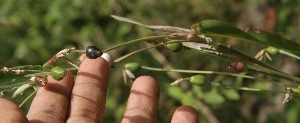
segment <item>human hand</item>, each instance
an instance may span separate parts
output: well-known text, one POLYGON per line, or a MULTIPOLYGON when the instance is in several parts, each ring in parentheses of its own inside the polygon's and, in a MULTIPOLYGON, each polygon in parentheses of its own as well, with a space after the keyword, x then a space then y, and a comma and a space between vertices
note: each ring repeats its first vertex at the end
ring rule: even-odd
MULTIPOLYGON (((50 77, 49 78, 47 86, 39 89, 32 103, 29 111, 26 117, 17 105, 5 99, 0 98, 0 120, 5 123, 16 122, 24 123, 33 122, 39 122, 59 123, 68 122, 72 123, 77 122, 101 122, 102 120, 105 106, 106 94, 108 84, 109 72, 109 67, 106 61, 100 57, 94 60, 87 59, 83 61, 77 74, 75 82, 71 73, 69 73, 62 81, 57 81, 50 77)), ((156 117, 158 108, 159 96, 159 86, 155 79, 147 76, 142 76, 135 80, 132 86, 125 113, 121 122, 139 123, 144 122, 156 122, 156 117)), ((198 123, 198 115, 195 109, 189 106, 181 106, 174 112, 171 122, 174 123, 198 123)))

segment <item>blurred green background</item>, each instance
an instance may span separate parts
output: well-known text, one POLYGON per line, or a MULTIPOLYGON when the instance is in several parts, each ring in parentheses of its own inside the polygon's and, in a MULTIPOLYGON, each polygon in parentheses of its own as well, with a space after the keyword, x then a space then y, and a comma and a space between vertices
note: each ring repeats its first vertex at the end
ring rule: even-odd
MULTIPOLYGON (((102 50, 133 39, 155 35, 150 31, 141 27, 114 20, 109 16, 113 14, 131 18, 147 24, 156 25, 167 25, 188 28, 193 24, 206 19, 218 19, 232 24, 242 29, 253 27, 281 34, 285 37, 299 43, 300 21, 299 15, 300 9, 300 2, 291 0, 175 0, 134 0, 130 1, 122 0, 75 0, 71 1, 65 0, 0 0, 0 68, 13 66, 42 64, 62 49, 73 47, 84 50, 87 45, 95 45, 102 50)), ((147 71, 142 71, 137 75, 149 75, 155 77, 160 85, 160 104, 157 122, 169 122, 175 109, 181 105, 191 105, 199 111, 200 121, 209 122, 250 122, 279 122, 300 122, 300 104, 297 95, 286 105, 282 107, 283 94, 273 93, 237 91, 207 86, 198 87, 185 82, 178 86, 170 86, 169 84, 178 78, 192 76, 193 74, 166 73, 147 71)), ((174 53, 162 47, 148 52, 143 52, 127 59, 116 65, 111 71, 105 114, 103 122, 120 122, 125 108, 131 84, 124 84, 122 76, 122 66, 127 62, 135 61, 147 66, 158 67, 171 67, 181 69, 228 71, 228 66, 231 61, 214 56, 193 51, 185 50, 174 53)), ((229 83, 234 86, 245 86, 273 90, 284 90, 269 83, 261 82, 255 82, 251 80, 223 76, 209 75, 206 81, 229 83)), ((299 62, 283 56, 274 56, 273 61, 269 63, 284 71, 294 75, 299 75, 299 62)), ((254 56, 264 46, 248 42, 220 39, 235 47, 242 50, 254 56)), ((146 46, 141 43, 126 47, 109 52, 114 59, 146 46)), ((23 109, 25 113, 29 108, 28 103, 23 109)), ((264 75, 258 74, 257 76, 270 79, 264 75)), ((18 105, 21 101, 14 100, 18 105)))

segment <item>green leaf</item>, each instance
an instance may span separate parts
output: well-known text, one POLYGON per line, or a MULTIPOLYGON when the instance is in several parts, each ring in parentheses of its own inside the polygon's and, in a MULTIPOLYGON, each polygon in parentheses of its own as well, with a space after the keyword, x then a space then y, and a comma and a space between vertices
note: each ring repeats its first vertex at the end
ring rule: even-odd
POLYGON ((267 90, 269 88, 268 85, 269 87, 268 83, 263 82, 259 81, 257 81, 256 83, 255 81, 254 88, 263 90, 267 90))
POLYGON ((196 33, 203 34, 209 36, 215 37, 232 38, 243 40, 252 41, 260 43, 268 46, 272 46, 277 48, 286 50, 296 54, 300 55, 300 44, 297 43, 289 40, 277 34, 275 34, 268 32, 256 29, 250 28, 247 29, 247 33, 232 25, 222 21, 216 20, 204 20, 192 26, 192 29, 196 29, 196 33))
POLYGON ((272 46, 277 48, 286 50, 296 54, 300 55, 300 44, 297 43, 289 40, 277 34, 275 34, 268 32, 256 29, 252 29, 255 31, 251 31, 247 33, 249 34, 261 41, 265 44, 269 46, 272 46))
POLYGON ((184 92, 183 91, 180 87, 176 86, 172 86, 168 88, 168 93, 171 97, 176 99, 179 100, 184 96, 184 92))
POLYGON ((187 92, 186 92, 182 98, 181 101, 182 105, 188 105, 194 107, 196 110, 198 106, 196 102, 194 97, 193 96, 191 91, 187 92))
POLYGON ((235 89, 225 89, 222 91, 226 98, 230 100, 239 100, 240 98, 240 96, 235 89))
POLYGON ((203 98, 204 102, 208 103, 206 104, 214 105, 218 105, 224 103, 225 101, 224 97, 220 94, 218 93, 216 89, 212 89, 212 90, 205 94, 203 98))
POLYGON ((202 87, 198 86, 192 86, 192 90, 195 95, 199 98, 203 98, 204 95, 202 87))
MULTIPOLYGON (((33 86, 28 86, 29 80, 30 82, 30 77, 26 77, 26 75, 31 74, 33 74, 43 72, 42 66, 40 65, 28 65, 24 66, 19 66, 10 68, 8 69, 15 70, 25 70, 25 72, 21 74, 15 75, 17 74, 11 74, 3 72, 3 70, 0 70, 0 96, 1 98, 5 98, 10 100, 17 104, 20 104, 35 90, 31 87, 33 86), (22 90, 19 89, 19 92, 16 92, 19 87, 21 87, 24 89, 22 90)), ((33 97, 32 97, 21 107, 24 112, 27 112, 29 109, 33 97)))
POLYGON ((293 105, 290 107, 286 109, 285 114, 286 119, 287 117, 287 122, 291 123, 295 122, 293 123, 298 122, 300 121, 298 121, 299 117, 299 107, 300 109, 299 105, 294 105, 296 104, 293 105))
POLYGON ((27 83, 27 82, 29 78, 27 77, 22 76, 24 75, 8 75, 4 74, 1 70, 0 75, 0 91, 9 90, 17 87, 22 85, 23 84, 27 83))
MULTIPOLYGON (((1 96, 10 97, 11 97, 15 90, 20 86, 26 83, 28 83, 29 77, 25 77, 24 74, 20 74, 18 75, 14 74, 10 74, 4 73, 1 69, 0 74, 0 91, 2 92, 6 92, 1 96)), ((41 69, 43 68, 39 65, 27 65, 25 66, 19 66, 11 68, 10 69, 16 70, 20 69, 21 70, 26 70, 26 74, 37 73, 35 72, 43 70, 41 69), (36 69, 37 71, 35 71, 36 69), (28 71, 29 70, 31 71, 28 71)))
POLYGON ((196 29, 197 32, 201 34, 203 34, 209 36, 221 37, 228 38, 233 38, 242 40, 255 41, 261 43, 262 43, 261 41, 243 31, 235 27, 234 26, 222 21, 216 20, 204 20, 192 26, 192 28, 196 29))

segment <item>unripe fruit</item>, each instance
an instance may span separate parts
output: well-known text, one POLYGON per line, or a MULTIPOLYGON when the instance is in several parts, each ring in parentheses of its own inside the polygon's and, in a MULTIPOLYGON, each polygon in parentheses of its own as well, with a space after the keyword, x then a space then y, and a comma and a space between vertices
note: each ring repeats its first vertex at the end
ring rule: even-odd
POLYGON ((243 63, 239 62, 234 62, 230 63, 230 68, 234 70, 236 72, 240 73, 241 72, 245 72, 247 70, 245 65, 243 63))
POLYGON ((180 51, 182 48, 182 43, 178 42, 179 43, 170 43, 166 44, 166 47, 171 50, 171 51, 176 52, 180 51))
POLYGON ((267 52, 273 55, 275 55, 279 53, 279 49, 271 46, 270 45, 267 49, 266 48, 267 52))
POLYGON ((36 76, 35 79, 36 84, 41 87, 43 87, 47 85, 48 81, 46 76, 36 76))
POLYGON ((88 46, 86 49, 86 56, 90 59, 95 59, 101 56, 103 53, 104 52, 100 51, 101 50, 94 46, 88 46))
POLYGON ((131 72, 135 72, 141 68, 141 65, 139 63, 135 62, 133 62, 125 64, 125 69, 131 71, 131 72))
POLYGON ((52 68, 50 73, 52 77, 56 80, 60 80, 64 78, 67 74, 67 72, 63 69, 62 68, 57 66, 57 67, 52 68))
POLYGON ((191 77, 190 78, 190 82, 196 85, 199 85, 200 86, 204 84, 205 82, 205 77, 202 75, 195 75, 191 77))

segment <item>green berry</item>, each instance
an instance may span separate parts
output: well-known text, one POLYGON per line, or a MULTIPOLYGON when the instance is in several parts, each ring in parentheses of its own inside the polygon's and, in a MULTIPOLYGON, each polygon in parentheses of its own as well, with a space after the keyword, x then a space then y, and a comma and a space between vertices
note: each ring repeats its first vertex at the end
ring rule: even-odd
POLYGON ((182 43, 168 43, 166 46, 167 48, 174 52, 177 52, 181 50, 182 48, 182 43))
POLYGON ((267 49, 267 52, 273 55, 275 55, 279 53, 279 49, 271 46, 270 45, 267 49))
POLYGON ((205 77, 202 75, 195 75, 191 77, 190 78, 190 82, 196 85, 199 85, 200 86, 204 84, 205 82, 205 77))
POLYGON ((135 62, 132 62, 125 64, 125 69, 126 69, 132 72, 135 72, 141 68, 141 65, 139 63, 135 62))
POLYGON ((64 78, 67 74, 67 72, 63 69, 62 68, 57 66, 58 67, 55 67, 51 69, 51 73, 50 73, 52 77, 56 80, 60 80, 64 78))

